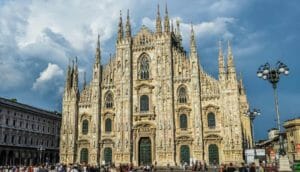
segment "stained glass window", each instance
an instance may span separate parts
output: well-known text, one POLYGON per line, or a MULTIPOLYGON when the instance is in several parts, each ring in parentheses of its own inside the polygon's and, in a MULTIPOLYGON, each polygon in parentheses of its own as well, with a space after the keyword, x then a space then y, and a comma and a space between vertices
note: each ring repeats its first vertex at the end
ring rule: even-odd
POLYGON ((112 122, 110 118, 109 118, 105 120, 105 131, 107 132, 111 132, 112 130, 112 122))
POLYGON ((207 117, 208 123, 208 127, 210 128, 214 128, 216 125, 215 118, 215 114, 211 112, 209 112, 207 117))
POLYGON ((87 134, 88 132, 88 126, 89 128, 88 120, 84 120, 82 123, 82 134, 87 134))
POLYGON ((181 114, 180 117, 180 128, 183 129, 187 129, 187 116, 185 114, 181 114))
POLYGON ((179 90, 178 97, 179 103, 186 103, 187 101, 186 89, 183 87, 182 86, 179 90))
POLYGON ((146 95, 142 95, 140 98, 140 111, 142 112, 149 111, 149 97, 146 95))
POLYGON ((142 55, 144 56, 140 59, 140 65, 139 63, 140 68, 140 72, 139 76, 140 74, 140 79, 144 80, 148 80, 149 78, 149 61, 146 55, 142 55))
POLYGON ((112 108, 113 106, 113 97, 111 92, 107 93, 107 94, 105 98, 105 104, 106 108, 112 108))

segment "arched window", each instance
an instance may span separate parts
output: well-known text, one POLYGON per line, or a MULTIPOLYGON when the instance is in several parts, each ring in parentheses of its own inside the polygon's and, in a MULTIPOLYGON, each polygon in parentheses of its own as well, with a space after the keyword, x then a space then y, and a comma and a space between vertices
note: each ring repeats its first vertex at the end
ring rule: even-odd
POLYGON ((185 114, 181 114, 180 117, 180 128, 183 129, 187 129, 187 116, 185 114))
POLYGON ((140 70, 139 72, 139 76, 141 80, 148 80, 149 78, 149 61, 147 56, 145 55, 143 55, 140 60, 139 65, 140 70))
POLYGON ((88 120, 85 119, 82 123, 82 134, 87 134, 88 133, 89 123, 88 125, 88 120))
POLYGON ((142 95, 140 98, 140 111, 142 112, 149 111, 149 97, 146 95, 142 95))
POLYGON ((105 107, 108 108, 112 108, 113 106, 113 96, 111 92, 110 92, 106 94, 105 101, 105 107))
POLYGON ((178 95, 178 99, 179 103, 186 103, 187 101, 187 96, 186 89, 183 87, 182 86, 179 90, 178 95))
POLYGON ((82 150, 81 148, 80 157, 80 163, 88 163, 88 149, 87 148, 83 148, 82 150))
POLYGON ((105 132, 111 132, 112 130, 112 120, 109 118, 108 117, 105 121, 105 132))
POLYGON ((207 117, 208 125, 209 128, 214 128, 216 125, 215 118, 215 114, 213 112, 209 112, 207 117))

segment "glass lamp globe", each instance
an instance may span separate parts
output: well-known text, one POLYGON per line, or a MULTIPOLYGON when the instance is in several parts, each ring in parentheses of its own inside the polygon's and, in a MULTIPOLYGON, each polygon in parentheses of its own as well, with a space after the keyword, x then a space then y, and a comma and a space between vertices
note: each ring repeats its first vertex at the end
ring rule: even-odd
POLYGON ((258 70, 257 75, 260 79, 261 78, 263 74, 261 73, 263 72, 259 71, 258 70))
POLYGON ((269 72, 269 70, 268 69, 264 69, 263 72, 263 74, 268 74, 269 72))
POLYGON ((284 71, 284 74, 287 75, 289 74, 289 70, 288 69, 284 71))
POLYGON ((278 71, 281 73, 284 73, 285 72, 285 68, 284 67, 280 67, 278 71))
POLYGON ((265 81, 267 79, 267 75, 263 75, 262 77, 265 81))

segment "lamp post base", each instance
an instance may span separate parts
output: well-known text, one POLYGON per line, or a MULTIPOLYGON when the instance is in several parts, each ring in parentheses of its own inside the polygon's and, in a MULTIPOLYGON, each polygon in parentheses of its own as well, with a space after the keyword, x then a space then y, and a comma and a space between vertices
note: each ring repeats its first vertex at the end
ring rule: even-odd
POLYGON ((285 156, 281 156, 279 159, 279 167, 278 171, 281 172, 292 172, 292 168, 291 170, 289 160, 286 154, 285 156))

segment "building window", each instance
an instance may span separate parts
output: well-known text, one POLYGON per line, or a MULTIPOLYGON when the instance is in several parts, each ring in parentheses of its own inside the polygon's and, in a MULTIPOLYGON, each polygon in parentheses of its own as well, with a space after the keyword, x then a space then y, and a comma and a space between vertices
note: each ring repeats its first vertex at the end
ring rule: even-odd
POLYGON ((139 65, 140 69, 139 74, 140 79, 143 80, 148 80, 149 78, 149 61, 147 56, 145 55, 143 55, 140 60, 139 65))
POLYGON ((18 144, 21 144, 21 136, 19 136, 18 139, 18 144))
POLYGON ((15 136, 12 136, 11 139, 11 143, 14 144, 15 138, 15 136))
POLYGON ((80 163, 88 163, 88 149, 87 148, 83 148, 82 150, 81 148, 80 157, 80 163))
POLYGON ((111 92, 108 92, 105 97, 105 107, 108 108, 112 108, 113 106, 113 96, 111 92))
POLYGON ((87 134, 88 132, 88 127, 89 123, 88 125, 88 120, 85 119, 82 123, 82 134, 87 134))
POLYGON ((9 118, 7 118, 6 120, 6 124, 8 127, 9 123, 9 118))
POLYGON ((140 111, 143 112, 149 111, 149 97, 146 95, 142 95, 140 98, 140 111))
POLYGON ((207 117, 208 123, 208 127, 210 128, 214 128, 216 125, 215 118, 215 114, 211 112, 209 112, 207 117))
POLYGON ((4 138, 4 143, 7 143, 7 135, 5 133, 4 138))
POLYGON ((178 99, 179 103, 187 103, 187 96, 186 89, 184 87, 180 87, 178 94, 178 99))
POLYGON ((185 114, 181 114, 180 117, 180 128, 183 129, 187 129, 187 125, 188 127, 187 122, 187 116, 185 114))
POLYGON ((111 132, 112 130, 112 122, 110 118, 107 118, 105 121, 105 132, 111 132))

